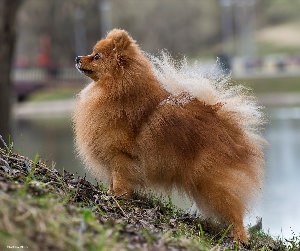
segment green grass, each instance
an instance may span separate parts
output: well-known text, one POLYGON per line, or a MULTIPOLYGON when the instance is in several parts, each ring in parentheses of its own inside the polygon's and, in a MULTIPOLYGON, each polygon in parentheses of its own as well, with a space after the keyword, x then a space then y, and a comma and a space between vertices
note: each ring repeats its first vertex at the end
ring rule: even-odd
POLYGON ((275 78, 258 78, 238 79, 234 80, 235 82, 249 87, 257 94, 278 93, 300 93, 300 77, 279 77, 275 78))
POLYGON ((191 216, 174 206, 169 198, 165 199, 140 192, 135 194, 133 199, 127 200, 116 198, 107 193, 107 188, 101 184, 93 185, 83 178, 65 171, 61 175, 53 167, 48 167, 36 158, 34 162, 12 152, 8 154, 8 149, 0 149, 0 250, 5 250, 9 246, 23 246, 29 250, 147 250, 151 249, 162 250, 226 250, 300 250, 300 236, 296 235, 285 243, 281 240, 277 240, 260 231, 251 231, 251 237, 248 245, 238 245, 227 235, 230 230, 230 226, 225 227, 215 222, 191 216), (7 163, 8 167, 3 169, 1 165, 7 163))
POLYGON ((69 99, 74 98, 78 92, 79 92, 80 88, 54 88, 52 89, 47 89, 40 91, 37 92, 33 94, 29 97, 28 101, 32 101, 36 102, 43 101, 49 101, 56 100, 69 99))
POLYGON ((298 54, 299 52, 300 46, 282 46, 280 43, 276 44, 269 42, 260 42, 258 43, 257 44, 257 54, 261 56, 273 54, 278 54, 282 53, 283 54, 298 54))

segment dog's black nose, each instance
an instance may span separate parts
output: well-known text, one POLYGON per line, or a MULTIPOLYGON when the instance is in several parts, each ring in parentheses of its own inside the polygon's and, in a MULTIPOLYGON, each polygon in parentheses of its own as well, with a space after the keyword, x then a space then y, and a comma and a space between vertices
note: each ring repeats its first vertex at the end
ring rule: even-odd
POLYGON ((77 64, 80 63, 81 56, 77 56, 75 59, 75 61, 77 64))

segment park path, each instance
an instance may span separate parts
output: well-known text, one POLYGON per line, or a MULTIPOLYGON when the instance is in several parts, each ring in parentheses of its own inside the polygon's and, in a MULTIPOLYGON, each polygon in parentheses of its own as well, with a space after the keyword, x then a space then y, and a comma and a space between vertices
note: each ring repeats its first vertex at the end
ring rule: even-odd
POLYGON ((31 102, 24 102, 15 104, 13 108, 13 116, 16 118, 40 117, 65 116, 70 115, 72 112, 74 108, 75 104, 75 99, 68 99, 66 100, 47 101, 31 102))

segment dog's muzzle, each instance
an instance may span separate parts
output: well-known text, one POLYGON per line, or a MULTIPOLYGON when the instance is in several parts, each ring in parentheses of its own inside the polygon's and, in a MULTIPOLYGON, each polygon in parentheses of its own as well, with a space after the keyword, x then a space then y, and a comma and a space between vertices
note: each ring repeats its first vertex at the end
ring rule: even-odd
POLYGON ((77 56, 75 59, 75 63, 78 64, 80 63, 81 57, 82 56, 77 56))
POLYGON ((75 66, 77 69, 78 70, 81 72, 81 56, 77 56, 75 59, 75 66))

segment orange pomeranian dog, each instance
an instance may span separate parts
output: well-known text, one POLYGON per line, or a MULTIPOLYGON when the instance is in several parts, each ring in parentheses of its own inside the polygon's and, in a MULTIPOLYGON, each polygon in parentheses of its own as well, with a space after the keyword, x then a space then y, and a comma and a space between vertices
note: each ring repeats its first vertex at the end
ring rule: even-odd
POLYGON ((160 57, 145 56, 136 43, 124 30, 114 29, 103 39, 98 42, 90 55, 76 57, 76 68, 93 80, 79 95, 73 119, 78 153, 85 162, 88 169, 97 177, 105 178, 110 182, 110 192, 117 196, 130 197, 136 188, 159 187, 169 191, 174 188, 185 193, 200 207, 219 219, 233 225, 232 232, 234 238, 239 241, 246 242, 248 238, 243 223, 243 218, 250 202, 260 188, 264 161, 262 149, 265 140, 256 132, 262 122, 262 113, 252 98, 244 94, 241 87, 230 85, 227 80, 217 80, 206 78, 196 71, 189 70, 183 64, 179 69, 165 53, 160 57))

